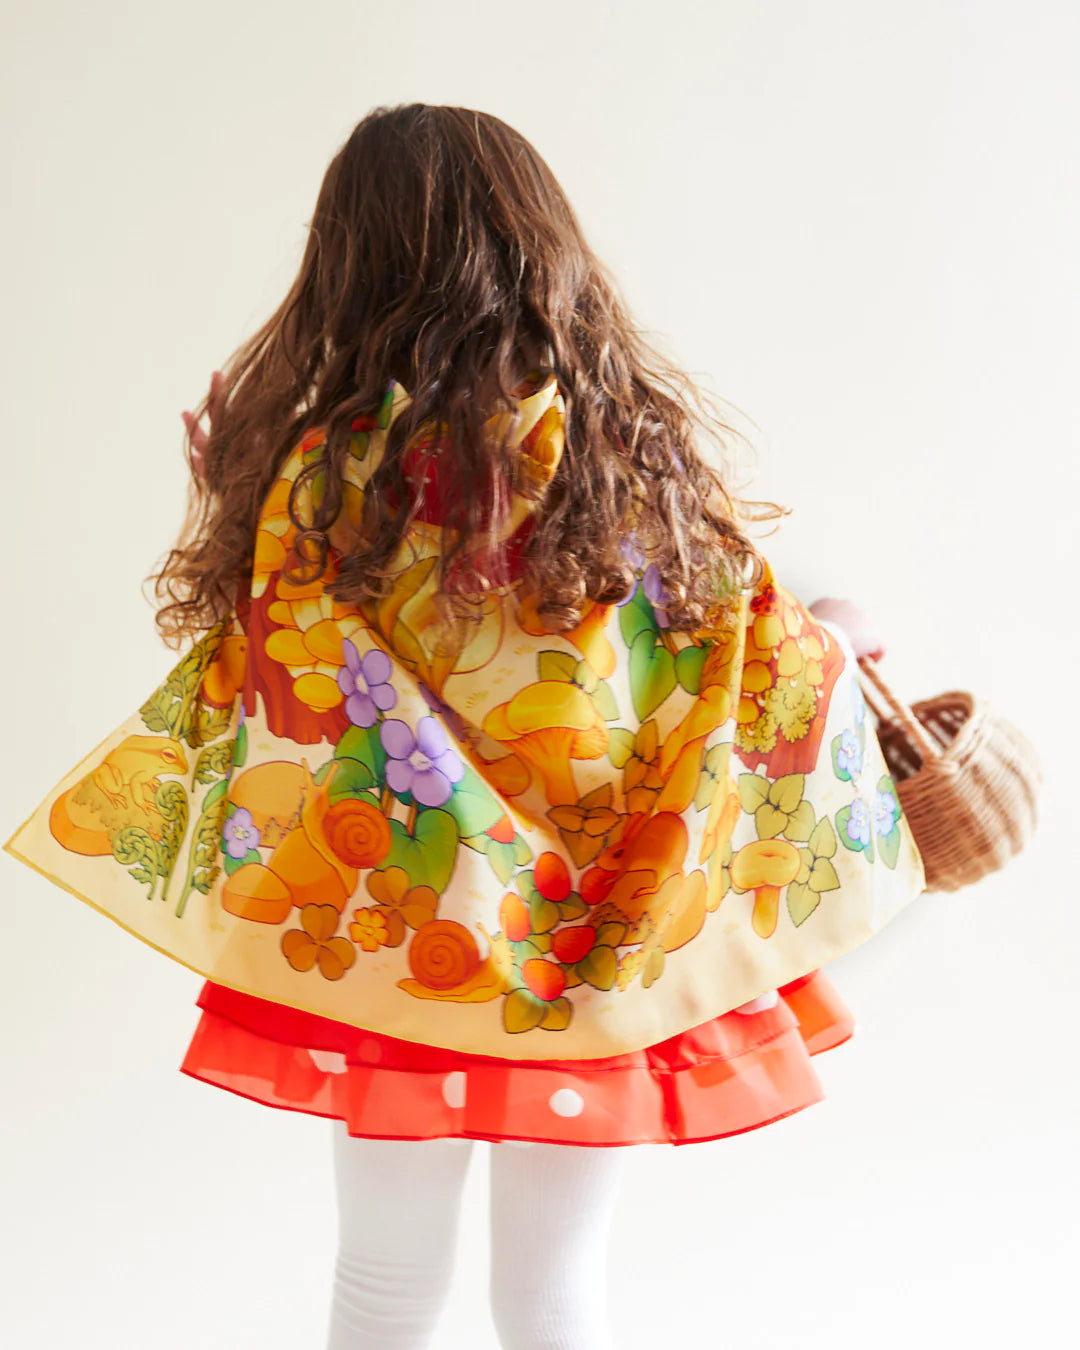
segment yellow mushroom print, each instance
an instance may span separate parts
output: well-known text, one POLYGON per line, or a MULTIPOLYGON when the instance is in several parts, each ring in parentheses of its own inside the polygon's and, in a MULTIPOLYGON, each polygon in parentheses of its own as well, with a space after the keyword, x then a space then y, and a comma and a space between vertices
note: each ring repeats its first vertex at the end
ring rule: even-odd
POLYGON ((571 761, 596 759, 607 753, 610 733, 593 700, 580 688, 570 683, 549 680, 528 685, 507 702, 492 709, 483 723, 483 730, 494 739, 504 744, 540 778, 548 803, 552 806, 575 804, 579 799, 571 761))
POLYGON ((800 864, 800 854, 793 844, 781 839, 753 840, 738 850, 732 858, 730 875, 733 886, 741 890, 753 890, 755 895, 752 920, 753 929, 761 938, 770 938, 777 928, 780 892, 797 875, 800 864))
POLYGON ((304 427, 261 500, 250 577, 235 590, 235 608, 188 650, 134 712, 67 773, 3 848, 213 984, 401 1040, 505 1059, 574 1061, 634 1052, 736 1008, 851 949, 876 932, 925 887, 920 857, 857 683, 855 658, 827 622, 818 622, 764 565, 754 584, 732 575, 721 604, 696 630, 680 629, 668 574, 631 499, 624 524, 625 586, 610 604, 583 596, 575 626, 563 630, 541 617, 544 583, 527 580, 540 503, 577 459, 558 373, 531 371, 489 430, 510 429, 491 466, 511 467, 507 493, 476 493, 507 508, 469 540, 454 539, 446 505, 461 488, 453 433, 436 420, 400 436, 412 399, 396 378, 354 419, 343 465, 342 508, 324 530, 307 529, 332 472, 328 427, 304 427), (357 604, 330 597, 366 525, 369 483, 386 479, 397 495, 425 483, 379 588, 357 604), (466 623, 446 627, 443 588, 489 579, 466 623), (508 567, 486 572, 496 537, 508 567))

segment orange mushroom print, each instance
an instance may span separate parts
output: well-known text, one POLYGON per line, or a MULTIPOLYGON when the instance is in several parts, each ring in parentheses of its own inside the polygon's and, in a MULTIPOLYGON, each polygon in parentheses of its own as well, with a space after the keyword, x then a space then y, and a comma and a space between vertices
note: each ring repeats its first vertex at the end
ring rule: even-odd
MULTIPOLYGON (((217 983, 322 1016, 436 1046, 516 1059, 601 1058, 651 1045, 807 974, 876 933, 925 887, 922 862, 867 715, 848 638, 811 614, 766 565, 721 629, 690 633, 669 628, 655 569, 629 540, 634 589, 621 603, 588 605, 570 632, 546 632, 536 599, 510 584, 489 591, 472 624, 448 634, 435 602, 442 541, 437 493, 408 531, 387 593, 350 608, 325 595, 363 524, 364 493, 410 396, 392 380, 377 415, 353 423, 325 578, 302 584, 297 530, 287 506, 303 521, 313 502, 296 480, 327 448, 319 429, 300 439, 264 498, 250 578, 231 612, 194 645, 123 724, 69 771, 3 847, 162 952, 217 983)), ((517 390, 514 451, 522 463, 502 534, 517 540, 565 454, 565 397, 555 375, 538 372, 517 390)), ((424 427, 403 452, 422 464, 442 446, 440 428, 424 427)))

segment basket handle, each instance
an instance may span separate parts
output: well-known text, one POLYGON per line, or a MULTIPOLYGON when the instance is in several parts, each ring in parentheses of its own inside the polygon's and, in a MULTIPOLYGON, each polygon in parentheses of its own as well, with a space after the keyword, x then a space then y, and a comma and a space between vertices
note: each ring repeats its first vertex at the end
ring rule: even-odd
MULTIPOLYGON (((933 740, 908 707, 892 691, 881 677, 876 663, 868 655, 857 658, 860 673, 878 692, 912 741, 918 748, 925 762, 939 759, 943 756, 941 749, 933 740)), ((876 704, 868 698, 871 708, 880 720, 884 720, 876 704)), ((864 696, 869 692, 864 684, 864 696)))

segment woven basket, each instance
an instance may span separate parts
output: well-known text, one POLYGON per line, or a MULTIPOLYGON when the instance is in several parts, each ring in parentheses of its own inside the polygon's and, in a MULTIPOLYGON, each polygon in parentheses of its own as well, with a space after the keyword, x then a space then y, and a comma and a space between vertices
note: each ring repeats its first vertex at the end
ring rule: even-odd
POLYGON ((861 689, 877 721, 876 733, 924 864, 927 891, 956 891, 997 870, 1025 847, 1037 829, 1037 798, 1044 778, 1035 750, 1023 734, 987 702, 966 691, 952 691, 906 706, 887 686, 870 656, 858 660, 861 689))

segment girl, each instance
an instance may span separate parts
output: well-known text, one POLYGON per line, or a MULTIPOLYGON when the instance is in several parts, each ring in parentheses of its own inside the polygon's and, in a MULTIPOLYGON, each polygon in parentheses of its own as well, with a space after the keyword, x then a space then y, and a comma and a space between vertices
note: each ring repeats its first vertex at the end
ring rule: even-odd
POLYGON ((428 1346, 448 1288, 461 1190, 476 1139, 491 1142, 491 1305, 503 1347, 610 1347, 604 1300, 605 1244, 627 1146, 712 1140, 773 1122, 823 1098, 810 1057, 851 1037, 854 1019, 819 967, 879 929, 924 888, 923 867, 858 691, 856 658, 884 653, 864 614, 842 600, 802 606, 742 531, 751 514, 698 449, 697 432, 729 433, 691 384, 642 342, 550 170, 532 146, 498 118, 463 108, 416 104, 375 110, 360 122, 326 171, 299 276, 277 312, 213 379, 205 404, 186 413, 194 489, 182 539, 156 574, 162 634, 196 642, 139 710, 72 770, 3 847, 206 978, 182 1072, 261 1102, 332 1119, 341 1236, 327 1337, 331 1349, 428 1346))

